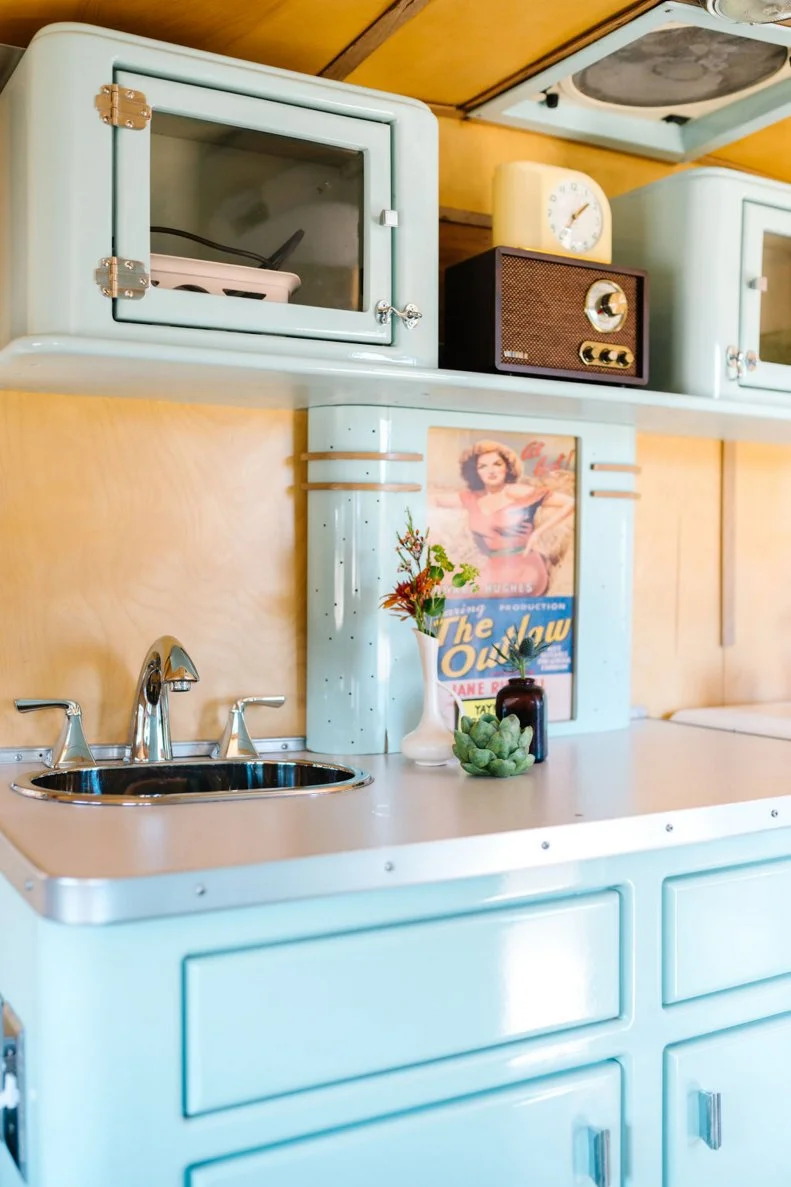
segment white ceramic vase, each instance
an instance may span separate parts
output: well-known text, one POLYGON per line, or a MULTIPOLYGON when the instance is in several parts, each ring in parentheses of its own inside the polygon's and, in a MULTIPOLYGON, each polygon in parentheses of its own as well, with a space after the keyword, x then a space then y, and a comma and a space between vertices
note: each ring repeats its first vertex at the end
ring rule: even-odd
POLYGON ((437 676, 438 640, 415 629, 414 633, 419 650, 423 679, 423 706, 422 715, 416 728, 404 736, 401 746, 402 753, 418 765, 434 766, 443 765, 452 759, 453 734, 444 724, 439 711, 438 695, 440 687, 437 676))

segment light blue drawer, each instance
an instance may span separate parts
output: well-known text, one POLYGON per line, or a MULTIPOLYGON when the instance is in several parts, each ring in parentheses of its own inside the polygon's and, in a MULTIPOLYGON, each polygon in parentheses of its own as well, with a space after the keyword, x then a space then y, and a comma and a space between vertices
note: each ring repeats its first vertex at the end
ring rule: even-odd
POLYGON ((596 1184, 620 1185, 621 1105, 620 1066, 614 1062, 551 1077, 410 1113, 195 1168, 189 1172, 188 1187, 499 1187, 591 1187, 596 1184))
POLYGON ((664 1001, 669 1004, 784 974, 791 973, 791 861, 784 860, 725 869, 706 874, 670 879, 665 882, 663 899, 664 1001))
POLYGON ((620 996, 619 941, 619 895, 609 891, 542 904, 186 959, 185 964, 185 1112, 201 1113, 529 1037, 618 1016, 620 996))

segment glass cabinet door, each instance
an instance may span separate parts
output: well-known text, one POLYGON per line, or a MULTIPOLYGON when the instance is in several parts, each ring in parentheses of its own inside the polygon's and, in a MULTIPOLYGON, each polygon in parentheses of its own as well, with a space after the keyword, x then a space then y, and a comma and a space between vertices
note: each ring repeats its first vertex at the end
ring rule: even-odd
POLYGON ((119 298, 114 303, 116 319, 145 323, 382 344, 391 343, 391 325, 380 325, 374 312, 377 301, 391 302, 392 232, 381 217, 391 206, 390 125, 121 71, 116 77, 120 86, 143 92, 153 113, 146 130, 116 130, 115 256, 143 263, 151 278, 149 290, 138 300, 119 298))
POLYGON ((791 211, 745 202, 744 213, 741 313, 741 350, 754 353, 754 358, 749 358, 740 379, 742 385, 791 392, 791 211))

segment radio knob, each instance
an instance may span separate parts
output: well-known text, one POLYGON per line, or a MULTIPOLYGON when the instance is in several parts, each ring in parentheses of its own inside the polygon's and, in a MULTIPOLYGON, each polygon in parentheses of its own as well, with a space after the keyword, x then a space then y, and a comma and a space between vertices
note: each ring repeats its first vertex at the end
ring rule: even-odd
POLYGON ((599 361, 604 364, 612 364, 615 360, 614 352, 605 348, 599 352, 599 361))
POLYGON ((625 351, 621 351, 617 357, 617 362, 620 366, 624 367, 628 367, 630 364, 629 354, 625 351))
POLYGON ((582 357, 585 362, 589 364, 594 362, 596 358, 596 354, 593 346, 589 345, 582 350, 582 357))
POLYGON ((628 302, 624 292, 619 289, 614 291, 603 294, 597 303, 598 311, 607 318, 624 318, 628 310, 628 302))

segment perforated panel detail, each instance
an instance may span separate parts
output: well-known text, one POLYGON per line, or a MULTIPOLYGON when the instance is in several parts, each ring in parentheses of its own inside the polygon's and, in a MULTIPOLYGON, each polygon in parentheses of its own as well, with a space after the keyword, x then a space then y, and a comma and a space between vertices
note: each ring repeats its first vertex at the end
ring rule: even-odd
POLYGON ((627 376, 638 376, 643 373, 642 342, 641 279, 627 273, 607 272, 600 275, 571 261, 567 264, 553 259, 536 259, 503 253, 501 257, 501 336, 498 359, 500 365, 516 369, 550 368, 558 370, 614 374, 609 368, 584 365, 578 356, 582 342, 590 341, 629 348, 635 356, 634 363, 618 373, 627 376), (610 334, 596 333, 584 311, 585 296, 592 283, 604 277, 621 285, 629 303, 629 313, 622 329, 610 334))

